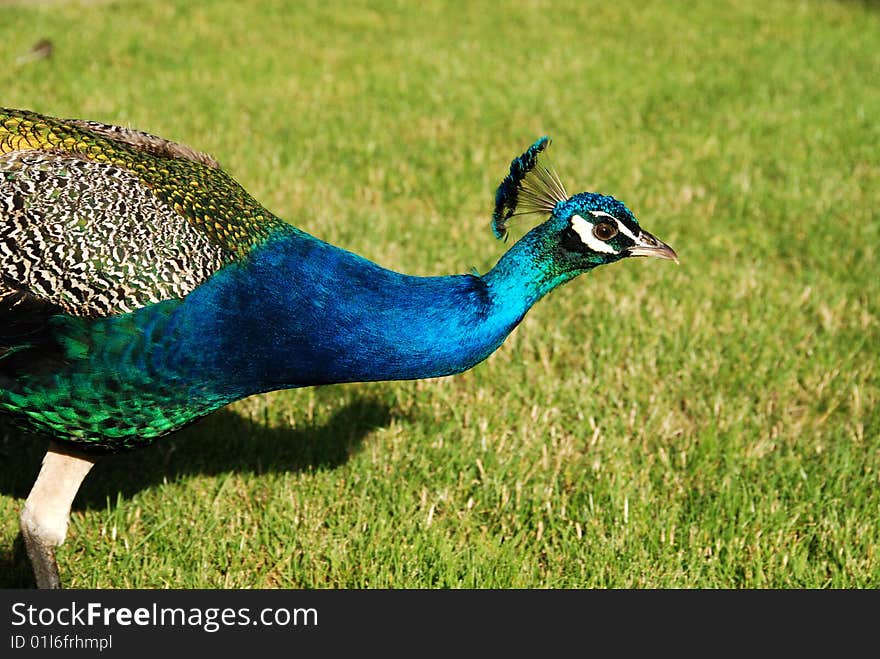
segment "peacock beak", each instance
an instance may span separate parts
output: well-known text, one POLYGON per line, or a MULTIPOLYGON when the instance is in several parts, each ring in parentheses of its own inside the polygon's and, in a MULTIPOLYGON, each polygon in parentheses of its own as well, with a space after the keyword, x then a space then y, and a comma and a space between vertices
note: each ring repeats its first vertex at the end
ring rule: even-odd
POLYGON ((672 260, 679 265, 679 260, 675 250, 648 232, 643 229, 637 237, 635 244, 627 249, 629 256, 642 256, 653 257, 672 260))

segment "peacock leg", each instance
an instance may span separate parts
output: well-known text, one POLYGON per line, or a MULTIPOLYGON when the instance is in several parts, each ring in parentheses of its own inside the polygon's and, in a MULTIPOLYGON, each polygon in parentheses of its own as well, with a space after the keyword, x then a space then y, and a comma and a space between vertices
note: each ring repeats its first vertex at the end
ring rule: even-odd
POLYGON ((55 555, 55 548, 63 543, 66 536, 72 502, 83 480, 95 462, 94 458, 52 442, 43 460, 41 469, 24 505, 20 517, 20 527, 27 551, 35 576, 38 588, 61 588, 60 580, 55 555))

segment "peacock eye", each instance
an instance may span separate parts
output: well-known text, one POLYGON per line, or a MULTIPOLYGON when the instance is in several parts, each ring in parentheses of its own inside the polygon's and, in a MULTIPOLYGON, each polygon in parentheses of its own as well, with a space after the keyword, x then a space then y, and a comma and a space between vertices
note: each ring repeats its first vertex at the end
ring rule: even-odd
POLYGON ((595 237, 602 241, 606 241, 611 239, 618 234, 618 228, 608 222, 600 222, 594 226, 593 231, 595 237))

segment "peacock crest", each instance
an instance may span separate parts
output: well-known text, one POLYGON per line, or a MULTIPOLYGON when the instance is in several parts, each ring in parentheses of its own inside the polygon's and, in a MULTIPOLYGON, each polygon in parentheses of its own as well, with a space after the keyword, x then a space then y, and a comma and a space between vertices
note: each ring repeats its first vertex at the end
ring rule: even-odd
POLYGON ((548 215, 553 212, 557 204, 568 200, 568 195, 557 173, 546 160, 546 150, 552 141, 546 136, 539 139, 525 152, 511 162, 509 173, 498 187, 492 222, 493 231, 497 239, 505 239, 508 233, 507 223, 515 215, 539 213, 548 215))

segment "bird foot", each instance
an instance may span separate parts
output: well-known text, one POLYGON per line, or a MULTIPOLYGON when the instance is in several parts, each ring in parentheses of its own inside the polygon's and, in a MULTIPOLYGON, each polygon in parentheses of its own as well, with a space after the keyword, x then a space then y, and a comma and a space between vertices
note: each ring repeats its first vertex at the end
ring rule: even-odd
POLYGON ((61 587, 55 548, 63 543, 66 536, 71 506, 79 487, 94 463, 95 459, 52 443, 44 458, 40 472, 21 512, 20 526, 27 552, 33 568, 38 588, 52 589, 61 587))
POLYGON ((55 545, 46 541, 41 534, 41 529, 36 525, 26 509, 22 511, 21 522, 21 530, 27 552, 34 574, 37 587, 41 589, 57 589, 62 588, 56 558, 55 545))

